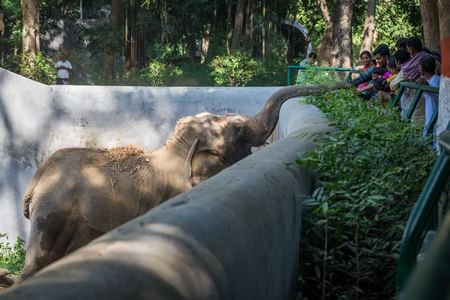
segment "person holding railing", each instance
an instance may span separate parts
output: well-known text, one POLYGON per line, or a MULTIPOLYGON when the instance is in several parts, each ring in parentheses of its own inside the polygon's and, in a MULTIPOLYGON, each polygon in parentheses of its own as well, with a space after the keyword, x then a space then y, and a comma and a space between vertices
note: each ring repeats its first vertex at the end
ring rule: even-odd
MULTIPOLYGON (((299 65, 302 66, 314 65, 313 64, 317 57, 316 53, 312 52, 310 53, 309 53, 308 57, 301 61, 299 65)), ((297 77, 296 82, 299 83, 304 79, 304 76, 300 76, 303 74, 300 74, 304 71, 303 69, 299 69, 297 77)))
MULTIPOLYGON (((388 70, 390 75, 387 79, 387 82, 390 86, 390 84, 397 76, 399 72, 399 68, 397 66, 396 60, 394 55, 393 55, 389 57, 389 59, 387 67, 388 70)), ((398 92, 398 86, 397 89, 391 90, 393 95, 395 96, 398 92)))
MULTIPOLYGON (((407 80, 406 76, 403 73, 400 66, 410 59, 411 55, 409 53, 406 49, 401 49, 394 53, 394 56, 398 73, 395 78, 391 80, 390 85, 391 90, 395 91, 399 89, 400 83, 407 80)), ((407 113, 410 105, 409 90, 410 89, 406 88, 402 94, 400 99, 401 113, 401 118, 403 119, 407 117, 407 113)))
MULTIPOLYGON (((419 62, 419 71, 422 77, 415 83, 421 84, 428 85, 432 87, 440 87, 440 76, 436 72, 436 62, 435 58, 431 55, 424 55, 419 62)), ((439 101, 439 96, 437 93, 425 92, 423 94, 425 101, 425 128, 430 122, 432 116, 434 112, 438 107, 439 101)), ((433 130, 433 136, 435 136, 435 127, 433 130)), ((424 136, 427 134, 426 129, 424 132, 424 136)))
MULTIPOLYGON (((373 53, 377 62, 377 66, 386 68, 387 66, 387 62, 389 58, 390 54, 389 48, 387 45, 383 44, 377 47, 373 53)), ((356 86, 357 86, 363 83, 368 82, 372 80, 372 72, 374 68, 372 68, 368 70, 366 74, 362 74, 357 78, 349 82, 356 86)), ((373 89, 373 85, 371 86, 369 82, 369 85, 358 91, 363 92, 366 90, 370 90, 373 89)))
MULTIPOLYGON (((419 70, 419 62, 422 57, 426 54, 422 48, 422 41, 416 36, 411 36, 407 41, 407 50, 410 54, 411 58, 400 66, 401 69, 407 80, 413 83, 417 83, 421 76, 419 70)), ((417 105, 411 118, 411 120, 416 122, 420 124, 423 124, 425 120, 425 108, 424 99, 425 98, 421 97, 417 105)), ((414 98, 416 91, 415 89, 410 89, 410 103, 414 98)))

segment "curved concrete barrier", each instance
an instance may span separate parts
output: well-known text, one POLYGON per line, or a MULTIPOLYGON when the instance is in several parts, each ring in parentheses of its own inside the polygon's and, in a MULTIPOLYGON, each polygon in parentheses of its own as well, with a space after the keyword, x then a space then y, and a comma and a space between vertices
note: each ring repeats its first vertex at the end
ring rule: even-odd
POLYGON ((303 196, 310 194, 312 187, 312 175, 310 170, 296 165, 286 166, 297 158, 297 153, 314 149, 314 144, 302 133, 330 131, 322 113, 315 106, 299 105, 296 111, 296 131, 266 147, 187 192, 172 199, 143 215, 106 234, 68 256, 56 262, 1 296, 1 300, 14 299, 224 299, 287 299, 293 295, 298 273, 298 265, 302 202, 303 196))
POLYGON ((281 87, 135 87, 105 86, 49 86, 41 84, 0 68, 0 170, 0 233, 9 233, 9 242, 14 243, 17 236, 28 239, 29 221, 22 214, 22 197, 36 170, 52 153, 61 148, 72 147, 97 147, 102 148, 133 144, 149 151, 159 149, 172 134, 177 120, 184 116, 207 112, 217 114, 236 113, 250 115, 257 113, 264 105, 268 97, 281 87))

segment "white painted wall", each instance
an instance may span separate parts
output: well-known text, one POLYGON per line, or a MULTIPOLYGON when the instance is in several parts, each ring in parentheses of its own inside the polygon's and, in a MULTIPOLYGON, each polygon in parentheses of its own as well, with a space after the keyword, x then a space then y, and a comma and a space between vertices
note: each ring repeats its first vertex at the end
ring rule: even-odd
POLYGON ((218 87, 123 87, 97 86, 47 86, 22 77, 0 68, 0 233, 9 233, 9 242, 15 242, 17 235, 27 240, 29 227, 29 220, 22 216, 21 207, 22 196, 37 168, 41 164, 57 149, 68 147, 109 147, 134 144, 150 151, 160 148, 171 135, 177 120, 183 116, 194 115, 204 111, 216 114, 235 113, 253 115, 261 109, 267 98, 280 87, 238 87, 234 88, 218 87))

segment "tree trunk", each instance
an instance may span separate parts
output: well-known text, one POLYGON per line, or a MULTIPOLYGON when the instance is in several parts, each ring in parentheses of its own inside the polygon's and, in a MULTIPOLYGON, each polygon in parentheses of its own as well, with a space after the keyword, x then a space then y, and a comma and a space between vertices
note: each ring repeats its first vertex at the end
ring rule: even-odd
POLYGON ((420 8, 423 25, 424 36, 425 42, 425 46, 432 51, 440 51, 440 44, 439 23, 438 0, 420 0, 420 8))
POLYGON ((360 55, 363 51, 367 50, 371 52, 372 46, 373 36, 375 28, 375 22, 374 17, 375 19, 376 5, 376 0, 369 0, 368 3, 367 11, 366 15, 364 28, 363 33, 363 40, 359 53, 360 55))
POLYGON ((24 53, 27 53, 35 56, 39 53, 40 49, 40 38, 39 34, 40 30, 39 20, 40 16, 40 10, 38 0, 21 0, 22 14, 23 29, 22 36, 22 49, 24 53))
POLYGON ((263 0, 262 3, 262 23, 261 21, 262 26, 261 30, 262 48, 262 53, 261 51, 262 60, 265 61, 266 57, 266 34, 265 30, 266 12, 266 0, 263 0))
POLYGON ((331 50, 332 35, 333 29, 333 25, 331 21, 329 11, 325 0, 318 0, 318 4, 322 13, 326 26, 326 30, 319 43, 318 48, 318 60, 320 64, 325 66, 330 64, 331 50))
POLYGON ((119 28, 119 18, 120 4, 120 0, 112 0, 111 10, 109 18, 109 31, 106 38, 104 52, 103 69, 102 74, 102 78, 109 81, 113 80, 114 76, 114 70, 115 50, 113 45, 113 41, 115 33, 119 28))
MULTIPOLYGON (((4 14, 2 9, 0 6, 0 62, 3 62, 4 58, 4 51, 3 40, 5 32, 4 14)), ((1 1, 0 1, 1 4, 3 2, 1 1)))
POLYGON ((130 71, 134 71, 138 68, 138 64, 137 33, 137 16, 139 1, 137 0, 132 0, 131 2, 130 9, 128 29, 128 34, 127 38, 129 42, 129 50, 130 48, 129 58, 127 64, 127 69, 130 71))
POLYGON ((229 38, 231 22, 232 1, 233 0, 226 0, 227 4, 227 13, 226 32, 226 46, 228 55, 231 52, 230 47, 230 43, 229 38))
MULTIPOLYGON (((194 61, 195 59, 197 50, 195 38, 195 34, 189 30, 186 31, 188 31, 186 39, 187 45, 187 52, 191 61, 194 61)), ((170 65, 172 65, 172 61, 171 60, 170 65)))
POLYGON ((254 0, 246 0, 249 2, 247 3, 246 16, 245 37, 244 42, 244 51, 249 52, 252 50, 253 42, 253 22, 254 4, 254 0))
POLYGON ((231 52, 235 52, 239 50, 240 46, 241 39, 243 26, 244 18, 244 6, 245 0, 238 0, 236 10, 235 19, 235 23, 232 42, 230 50, 231 52))
POLYGON ((203 64, 205 61, 208 54, 209 49, 209 45, 211 28, 211 23, 209 23, 205 25, 204 31, 202 36, 201 51, 201 59, 200 63, 203 64))
POLYGON ((439 19, 440 41, 442 57, 441 74, 439 98, 439 113, 438 111, 437 134, 438 134, 444 130, 450 121, 450 0, 439 0, 438 3, 439 19))
POLYGON ((354 4, 354 0, 342 0, 344 1, 334 0, 333 15, 332 19, 333 27, 331 54, 331 65, 334 67, 341 67, 352 68, 352 19, 354 4))

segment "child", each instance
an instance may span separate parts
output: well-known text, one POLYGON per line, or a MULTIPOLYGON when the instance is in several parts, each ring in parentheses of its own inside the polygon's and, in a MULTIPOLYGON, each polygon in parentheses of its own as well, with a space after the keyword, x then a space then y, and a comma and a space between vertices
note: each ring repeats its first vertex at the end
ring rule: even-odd
POLYGON ((390 102, 392 98, 391 97, 390 89, 386 79, 382 77, 374 79, 373 82, 373 86, 376 97, 380 105, 381 106, 385 105, 386 102, 390 102))
MULTIPOLYGON (((388 84, 389 84, 393 81, 392 80, 396 78, 399 71, 397 67, 397 64, 394 56, 391 56, 389 59, 387 68, 390 74, 390 75, 387 79, 388 84)), ((398 92, 398 88, 399 90, 398 86, 397 89, 393 90, 393 95, 396 95, 398 92)))
MULTIPOLYGON (((419 62, 419 71, 421 75, 423 80, 416 81, 419 84, 424 84, 428 85, 432 87, 440 87, 440 76, 436 72, 436 62, 435 58, 431 55, 424 55, 419 62)), ((432 116, 434 112, 438 107, 439 101, 439 96, 437 93, 425 92, 424 91, 423 96, 425 100, 425 128, 430 122, 432 116)), ((424 136, 426 133, 424 130, 424 136)))
MULTIPOLYGON (((384 75, 389 71, 382 67, 377 67, 373 69, 372 74, 372 81, 378 78, 384 77, 386 80, 386 76, 384 75)), ((389 73, 387 76, 388 77, 389 77, 389 73)))
POLYGON ((380 78, 386 79, 384 75, 388 72, 385 68, 381 67, 377 67, 373 69, 372 74, 372 85, 367 86, 370 87, 371 87, 373 91, 373 98, 374 100, 378 99, 377 90, 379 90, 380 86, 376 89, 374 84, 376 79, 382 79, 380 78))

